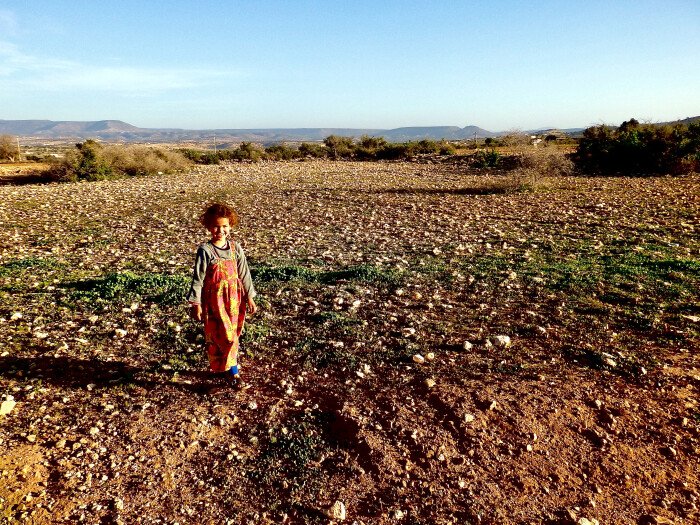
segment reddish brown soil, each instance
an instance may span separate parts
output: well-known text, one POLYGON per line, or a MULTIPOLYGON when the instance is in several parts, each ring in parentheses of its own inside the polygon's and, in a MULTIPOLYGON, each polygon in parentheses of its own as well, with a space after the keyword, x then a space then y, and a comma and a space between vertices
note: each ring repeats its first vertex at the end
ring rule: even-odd
POLYGON ((700 523, 700 390, 699 280, 700 178, 538 178, 523 192, 502 176, 465 174, 443 165, 313 162, 200 168, 186 175, 92 183, 0 186, 0 403, 12 396, 16 404, 9 415, 0 416, 0 523, 329 523, 328 511, 337 500, 347 508, 344 523, 385 524, 700 523), (238 233, 258 278, 260 311, 249 323, 242 368, 250 389, 212 394, 197 325, 187 320, 185 305, 126 291, 86 301, 75 284, 121 271, 136 275, 188 276, 196 244, 207 237, 195 220, 204 203, 223 198, 239 208, 242 222, 238 233), (510 346, 488 344, 497 334, 510 336, 510 346), (436 358, 418 365, 411 358, 418 353, 436 358))

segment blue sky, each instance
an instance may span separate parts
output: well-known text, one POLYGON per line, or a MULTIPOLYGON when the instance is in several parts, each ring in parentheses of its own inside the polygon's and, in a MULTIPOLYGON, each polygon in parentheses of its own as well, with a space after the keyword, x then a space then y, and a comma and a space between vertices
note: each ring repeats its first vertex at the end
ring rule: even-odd
POLYGON ((102 120, 119 119, 141 127, 220 128, 322 127, 387 128, 436 125, 477 125, 492 131, 546 127, 578 127, 601 123, 617 124, 631 117, 655 122, 700 115, 700 0, 527 1, 332 1, 204 1, 0 0, 0 119, 102 120))

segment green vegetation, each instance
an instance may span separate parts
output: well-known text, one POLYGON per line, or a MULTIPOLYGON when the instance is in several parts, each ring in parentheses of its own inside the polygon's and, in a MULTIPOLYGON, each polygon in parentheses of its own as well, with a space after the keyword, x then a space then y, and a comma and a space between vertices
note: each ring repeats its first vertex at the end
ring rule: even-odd
POLYGON ((575 163, 584 171, 588 173, 635 175, 670 174, 686 174, 700 170, 700 123, 692 123, 688 125, 663 126, 648 124, 640 124, 635 118, 621 124, 618 128, 602 125, 589 128, 585 130, 574 157, 575 163))
POLYGON ((207 151, 192 149, 183 149, 179 151, 188 159, 199 164, 218 164, 223 161, 256 162, 260 160, 290 160, 310 158, 325 158, 337 160, 396 160, 407 159, 422 155, 453 155, 456 151, 453 145, 446 141, 423 140, 400 143, 390 143, 380 137, 363 136, 356 142, 350 137, 332 135, 323 140, 323 144, 313 143, 303 143, 297 148, 284 144, 269 145, 264 150, 248 142, 244 142, 236 148, 213 151, 207 151))
POLYGON ((501 155, 493 149, 488 150, 480 150, 475 153, 473 157, 474 167, 481 168, 495 168, 499 166, 501 159, 501 155))
POLYGON ((182 170, 188 167, 189 161, 180 153, 147 146, 104 146, 93 140, 87 140, 76 145, 75 149, 69 151, 63 160, 59 161, 48 171, 47 175, 50 179, 58 181, 73 181, 84 180, 88 181, 101 180, 129 176, 139 176, 169 173, 182 170))
POLYGON ((294 281, 313 282, 328 284, 336 283, 340 281, 354 281, 378 283, 388 285, 395 285, 400 282, 401 274, 394 270, 387 270, 370 264, 363 264, 336 270, 315 270, 297 265, 258 265, 253 267, 251 271, 255 282, 264 285, 275 281, 282 282, 294 281))
POLYGON ((149 273, 139 275, 131 272, 122 273, 112 273, 100 278, 81 281, 66 285, 72 291, 70 295, 72 301, 90 303, 118 300, 121 304, 136 300, 143 300, 164 306, 181 304, 191 280, 187 277, 182 275, 172 275, 149 273))

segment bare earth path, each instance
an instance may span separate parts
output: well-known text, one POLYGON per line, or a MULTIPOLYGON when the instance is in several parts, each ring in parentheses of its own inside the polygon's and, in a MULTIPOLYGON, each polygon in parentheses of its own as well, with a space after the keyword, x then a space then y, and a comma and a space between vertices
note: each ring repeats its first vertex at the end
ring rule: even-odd
POLYGON ((6 415, 0 415, 0 523, 328 523, 332 504, 343 502, 346 523, 383 524, 700 523, 700 175, 680 178, 547 178, 532 191, 501 193, 502 177, 460 173, 449 165, 309 162, 211 167, 169 177, 58 185, 0 186, 0 402, 6 415), (250 390, 211 395, 199 327, 187 319, 182 299, 197 243, 207 238, 196 220, 205 203, 224 198, 241 211, 237 235, 246 248, 261 296, 259 314, 246 325, 243 368, 250 390))

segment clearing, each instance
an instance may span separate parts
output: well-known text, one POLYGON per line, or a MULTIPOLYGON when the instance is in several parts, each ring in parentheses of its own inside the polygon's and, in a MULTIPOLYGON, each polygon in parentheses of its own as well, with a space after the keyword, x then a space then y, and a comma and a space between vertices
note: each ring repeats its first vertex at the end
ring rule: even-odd
POLYGON ((503 193, 507 176, 460 173, 454 166, 416 163, 302 162, 200 167, 187 174, 89 183, 0 186, 0 401, 7 415, 0 415, 0 523, 329 523, 328 510, 339 500, 346 509, 345 523, 376 524, 700 523, 700 176, 643 178, 543 178, 529 191, 503 193), (206 203, 219 198, 238 208, 242 223, 235 233, 246 249, 260 295, 260 312, 247 323, 242 365, 250 390, 210 395, 200 327, 188 319, 183 301, 197 244, 207 237, 196 219, 206 203), (435 358, 415 364, 414 354, 435 358))

